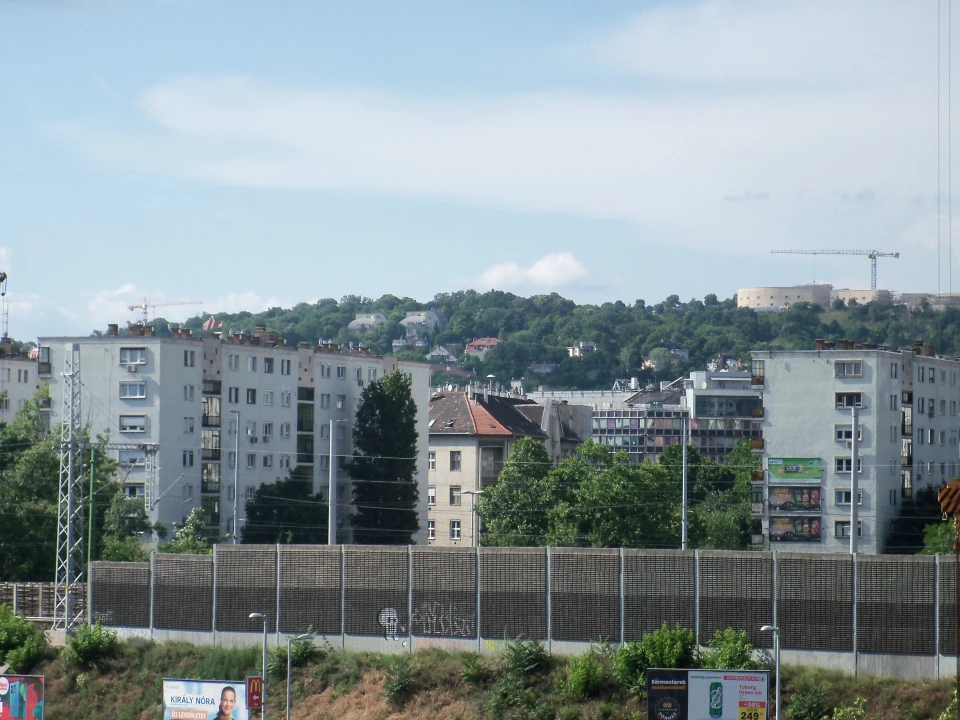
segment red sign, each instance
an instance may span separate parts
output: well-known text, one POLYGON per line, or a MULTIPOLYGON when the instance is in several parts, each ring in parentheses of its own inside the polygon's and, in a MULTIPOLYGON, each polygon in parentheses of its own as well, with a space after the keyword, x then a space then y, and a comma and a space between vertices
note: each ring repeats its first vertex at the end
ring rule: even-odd
POLYGON ((263 680, 261 676, 246 676, 246 703, 247 709, 262 709, 262 700, 263 680))

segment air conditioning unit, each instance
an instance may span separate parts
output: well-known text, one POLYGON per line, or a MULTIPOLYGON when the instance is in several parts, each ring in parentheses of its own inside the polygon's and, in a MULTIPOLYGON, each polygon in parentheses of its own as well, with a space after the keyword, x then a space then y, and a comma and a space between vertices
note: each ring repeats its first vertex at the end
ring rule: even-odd
POLYGON ((250 436, 250 442, 251 444, 255 444, 258 442, 258 438, 255 436, 250 436))
POLYGON ((127 371, 127 372, 131 373, 135 373, 134 374, 138 372, 138 366, 136 365, 129 364, 125 366, 127 371))
POLYGON ((264 435, 262 438, 263 442, 265 443, 269 443, 271 438, 272 437, 268 435, 264 435))

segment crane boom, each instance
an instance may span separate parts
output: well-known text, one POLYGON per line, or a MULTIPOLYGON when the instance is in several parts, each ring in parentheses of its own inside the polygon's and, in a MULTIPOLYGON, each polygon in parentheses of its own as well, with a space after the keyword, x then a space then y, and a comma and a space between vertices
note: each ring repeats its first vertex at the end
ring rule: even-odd
POLYGON ((140 309, 142 310, 141 322, 146 325, 148 321, 149 308, 184 305, 201 305, 202 301, 185 301, 175 302, 153 303, 144 298, 144 302, 134 304, 127 306, 130 311, 140 309))
POLYGON ((877 259, 882 257, 899 258, 899 252, 886 252, 875 250, 866 250, 848 249, 844 250, 834 249, 822 249, 818 250, 772 250, 771 253, 776 254, 796 254, 819 255, 842 255, 867 256, 871 261, 871 290, 876 290, 877 286, 877 268, 876 263, 877 259))

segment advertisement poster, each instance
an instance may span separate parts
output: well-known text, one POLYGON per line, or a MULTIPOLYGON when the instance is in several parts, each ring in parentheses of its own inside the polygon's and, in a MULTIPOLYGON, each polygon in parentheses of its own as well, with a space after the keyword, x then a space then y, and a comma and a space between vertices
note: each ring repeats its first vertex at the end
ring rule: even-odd
POLYGON ((649 669, 647 673, 647 717, 651 720, 770 720, 768 713, 768 671, 649 669))
POLYGON ((245 701, 245 681, 204 681, 163 679, 163 699, 164 709, 163 720, 250 720, 245 701))
POLYGON ((44 716, 44 678, 40 676, 28 676, 0 675, 0 720, 42 720, 44 716))
POLYGON ((793 487, 771 486, 769 490, 769 506, 772 511, 821 511, 821 487, 793 487))
POLYGON ((812 517, 775 517, 770 517, 769 533, 771 542, 794 542, 821 541, 821 520, 820 516, 812 517))
POLYGON ((768 467, 771 480, 792 482, 803 481, 814 481, 820 484, 821 478, 821 458, 768 458, 768 467))

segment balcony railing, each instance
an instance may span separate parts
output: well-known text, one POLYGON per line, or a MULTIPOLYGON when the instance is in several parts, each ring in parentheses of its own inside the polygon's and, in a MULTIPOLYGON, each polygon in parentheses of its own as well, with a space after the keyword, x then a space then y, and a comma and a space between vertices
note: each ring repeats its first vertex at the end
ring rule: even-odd
POLYGON ((50 362, 38 362, 38 372, 39 376, 44 377, 48 377, 52 375, 52 366, 50 362))
POLYGON ((752 375, 751 380, 751 385, 756 386, 763 386, 765 377, 764 375, 752 375))
POLYGON ((314 431, 314 422, 311 420, 298 420, 297 425, 297 432, 306 433, 310 433, 314 431))
POLYGON ((204 460, 219 461, 221 458, 221 449, 217 448, 201 448, 201 459, 204 460))
POLYGON ((313 465, 313 455, 310 453, 297 453, 297 457, 296 461, 298 465, 313 465))
POLYGON ((751 480, 754 482, 763 482, 765 479, 765 474, 763 470, 754 470, 751 474, 751 480))
POLYGON ((751 409, 751 416, 755 418, 764 418, 764 407, 756 407, 751 409))
POLYGON ((751 450, 756 452, 759 451, 763 451, 764 447, 764 440, 760 438, 751 438, 750 441, 751 450))
POLYGON ((222 381, 203 380, 202 393, 208 395, 220 395, 222 388, 222 381))
POLYGON ((221 426, 221 415, 208 415, 204 414, 206 415, 202 415, 201 421, 202 427, 209 427, 213 428, 221 426))
POLYGON ((485 480, 491 479, 495 480, 498 479, 500 472, 503 468, 503 461, 501 460, 482 462, 481 467, 481 478, 485 480))
POLYGON ((913 454, 907 455, 901 455, 901 466, 913 466, 913 454))

